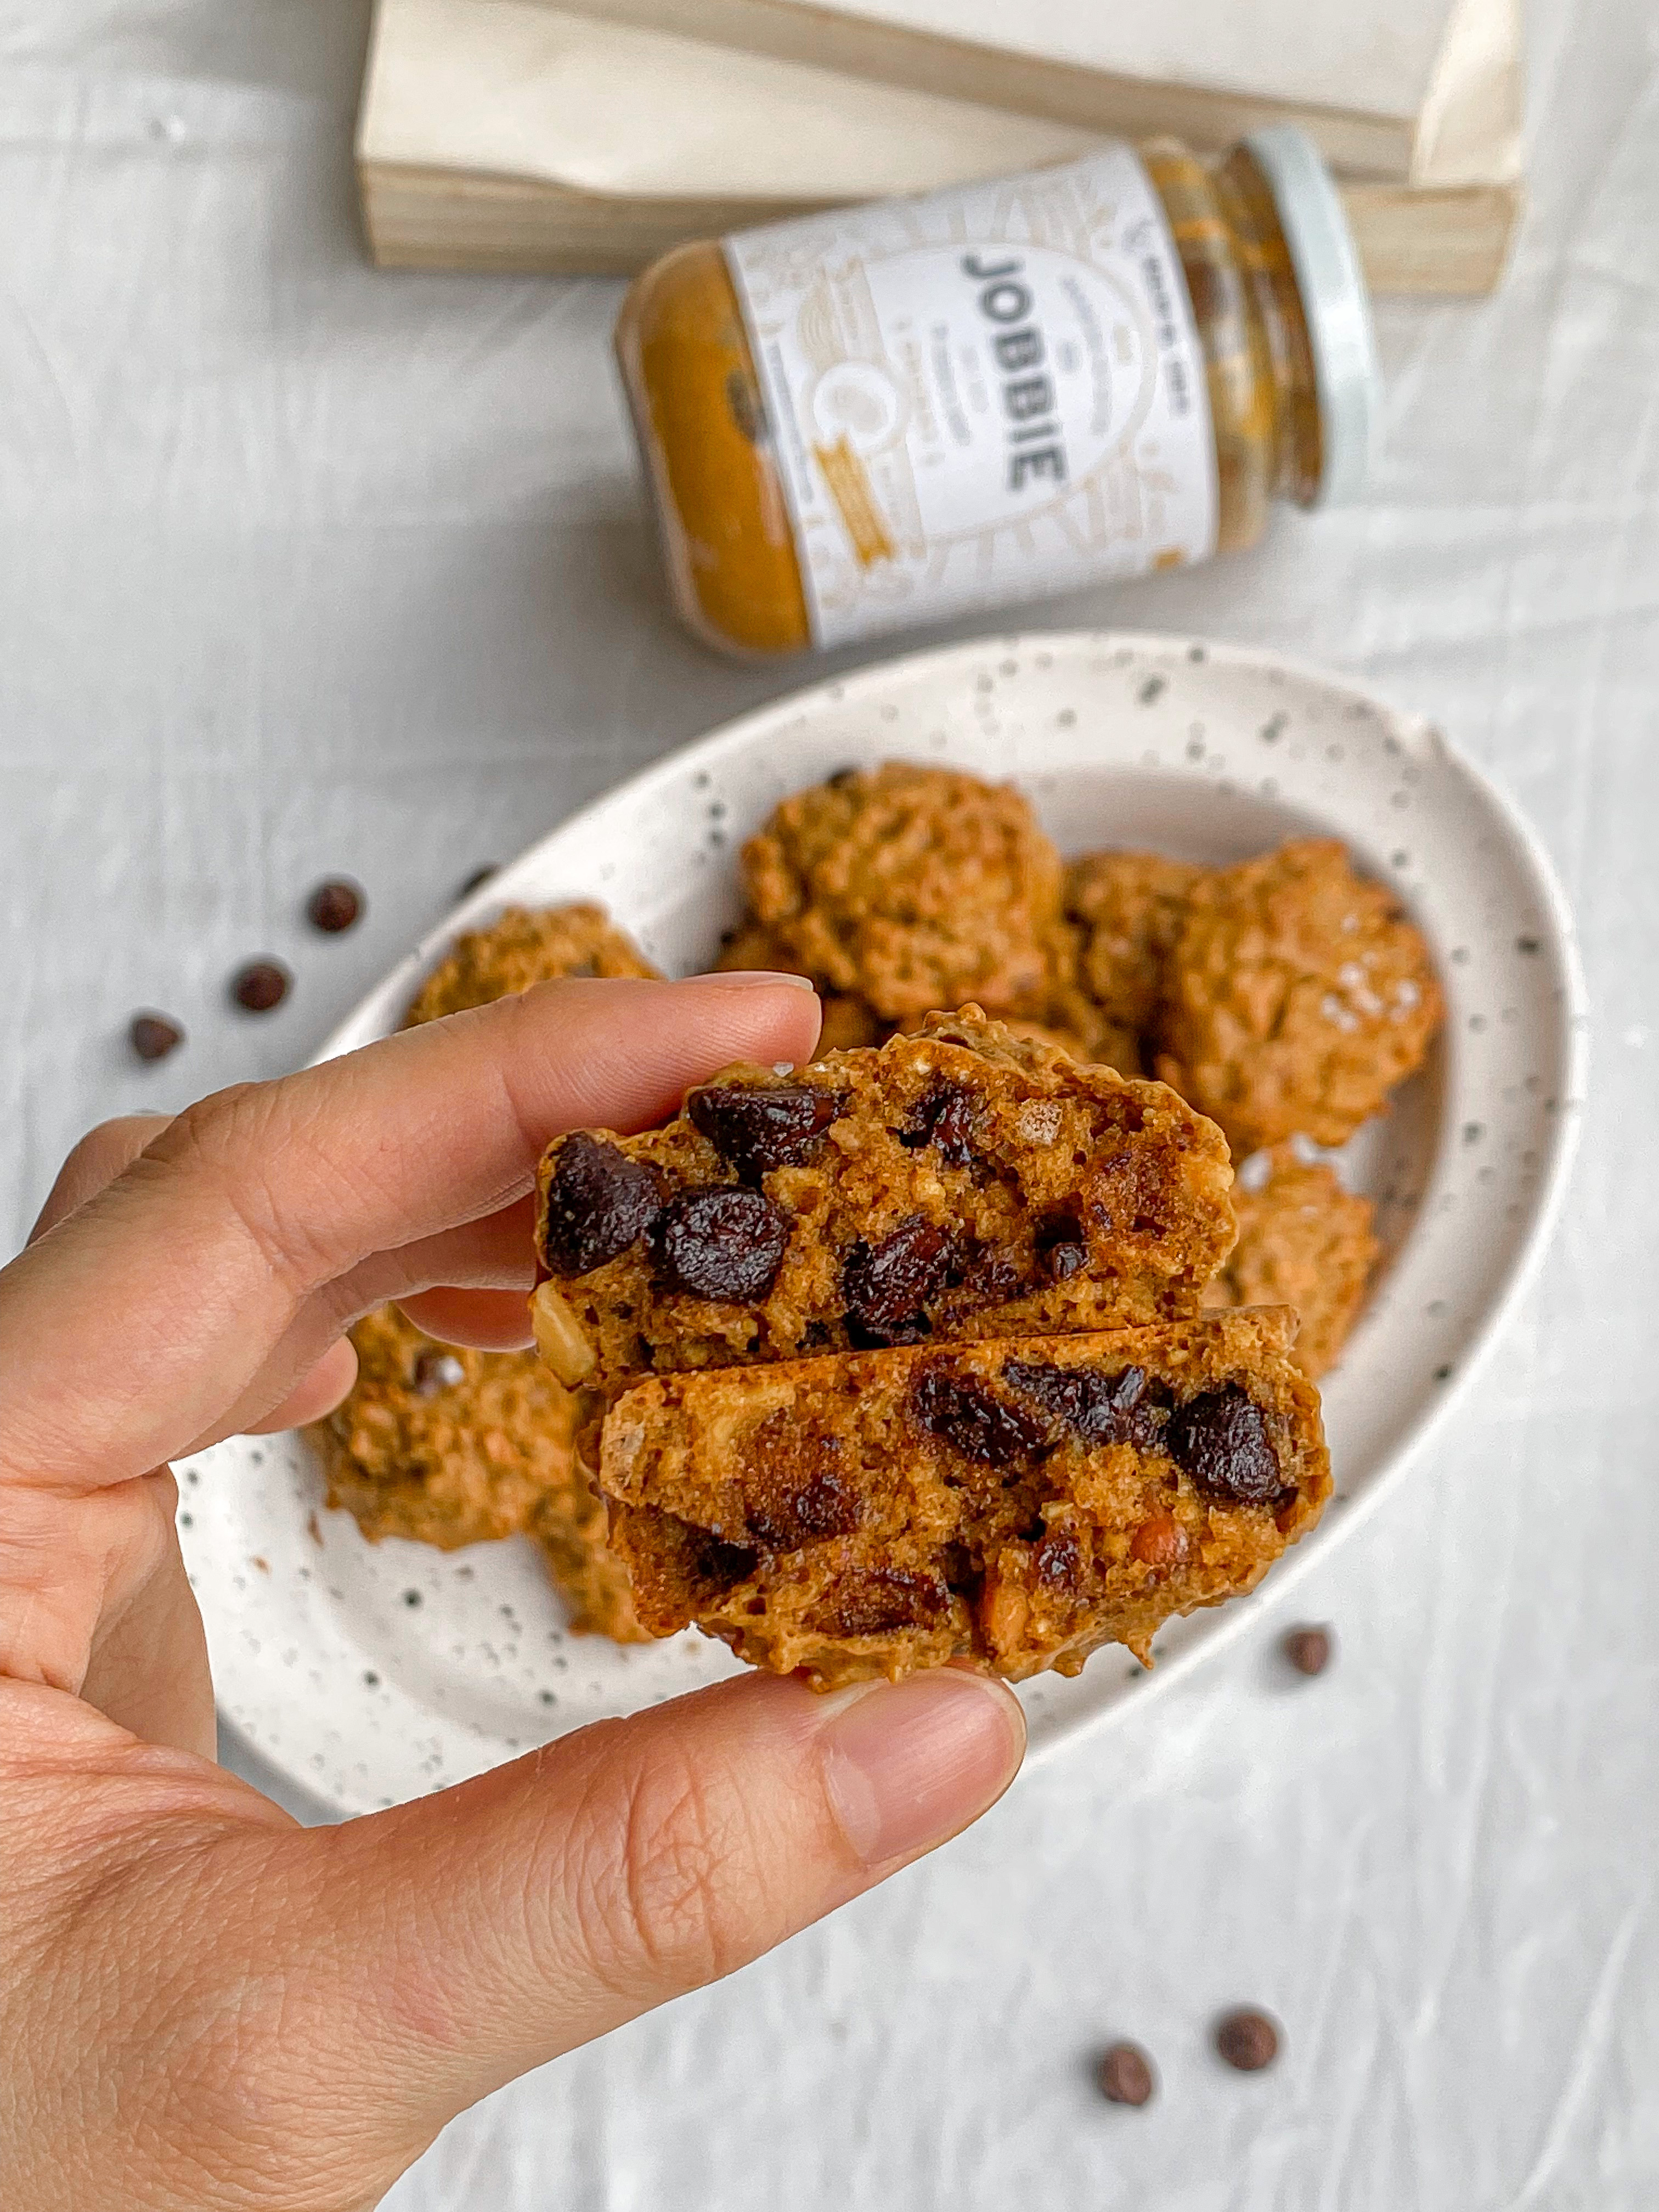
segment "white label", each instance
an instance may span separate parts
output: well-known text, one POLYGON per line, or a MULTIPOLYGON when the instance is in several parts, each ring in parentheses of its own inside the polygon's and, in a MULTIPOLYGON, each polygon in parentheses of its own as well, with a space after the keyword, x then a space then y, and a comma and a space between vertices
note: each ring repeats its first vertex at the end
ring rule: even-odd
POLYGON ((726 241, 783 482, 816 643, 826 647, 907 625, 1206 558, 1216 543, 1216 463, 1202 355, 1184 278, 1161 204, 1133 149, 1113 143, 1081 160, 1021 177, 825 214, 738 234, 726 241))

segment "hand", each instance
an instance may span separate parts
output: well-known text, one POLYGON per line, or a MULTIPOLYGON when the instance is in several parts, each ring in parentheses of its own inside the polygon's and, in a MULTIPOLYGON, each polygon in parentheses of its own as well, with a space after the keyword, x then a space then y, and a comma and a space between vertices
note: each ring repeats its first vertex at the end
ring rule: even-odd
POLYGON ((766 978, 564 983, 396 1037, 313 1072, 216 1096, 172 1121, 112 1123, 88 1138, 64 1169, 30 1246, 0 1278, 0 2203, 21 2211, 354 2212, 374 2203, 456 2112, 518 2074, 744 1963, 961 1828, 1006 1787, 1024 1748, 1018 1705, 1001 1686, 952 1671, 817 1698, 795 1680, 747 1676, 635 1717, 591 1728, 434 1799, 309 1832, 213 1763, 214 1718, 204 1639, 175 1540, 170 1458, 228 1434, 313 1419, 344 1395, 355 1369, 345 1325, 390 1297, 458 1341, 525 1343, 532 1174, 546 1140, 572 1126, 646 1127, 674 1109, 684 1088, 734 1059, 805 1058, 816 1037, 816 1001, 790 984, 766 978))

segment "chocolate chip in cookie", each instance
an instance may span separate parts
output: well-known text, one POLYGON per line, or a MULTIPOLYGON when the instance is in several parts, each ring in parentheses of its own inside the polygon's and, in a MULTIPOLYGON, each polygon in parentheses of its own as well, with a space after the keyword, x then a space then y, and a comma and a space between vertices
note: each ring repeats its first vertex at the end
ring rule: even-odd
POLYGON ((807 1085, 763 1087, 729 1084, 701 1088, 689 1094, 684 1109, 689 1118, 744 1182, 758 1182, 764 1175, 781 1168, 803 1165, 812 1158, 842 1107, 834 1091, 807 1085))
POLYGON ((1202 1393, 1176 1408, 1170 1419, 1167 1444, 1172 1456, 1205 1493, 1226 1503, 1258 1504, 1273 1501, 1282 1487, 1279 1465, 1261 1410, 1240 1385, 1230 1382, 1218 1389, 1202 1393))
POLYGON ((998 1470, 1020 1465, 1050 1447, 1047 1425, 1015 1404, 1004 1401, 988 1383, 969 1374, 953 1374, 946 1364, 927 1367, 912 1382, 909 1402, 914 1417, 928 1433, 945 1441, 966 1457, 998 1470))
POLYGON ((764 1297, 775 1281, 787 1245, 790 1225, 783 1214, 762 1192, 724 1184, 685 1192, 665 1210, 655 1232, 664 1279, 670 1287, 709 1300, 747 1302, 764 1297))
POLYGON ((568 1278, 584 1274, 620 1256, 652 1227, 662 1206, 658 1177, 648 1166, 627 1158, 613 1146, 580 1131, 565 1141, 547 1195, 543 1256, 553 1274, 568 1278))
POLYGON ((850 1248, 842 1272, 842 1289, 847 1306, 848 1333, 865 1349, 908 1341, 928 1333, 926 1307, 947 1277, 954 1256, 955 1241, 950 1230, 918 1214, 911 1216, 873 1246, 861 1238, 850 1248))

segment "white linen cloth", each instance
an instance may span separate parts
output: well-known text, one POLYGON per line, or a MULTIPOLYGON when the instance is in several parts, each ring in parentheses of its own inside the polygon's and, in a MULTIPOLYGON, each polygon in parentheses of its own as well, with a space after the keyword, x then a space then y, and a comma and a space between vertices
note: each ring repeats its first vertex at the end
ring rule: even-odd
MULTIPOLYGON (((950 1850, 750 1971, 520 2083, 459 2121, 387 2200, 397 2212, 744 2212, 1158 2206, 1159 2212, 1633 2208, 1659 2203, 1659 21, 1649 0, 1544 0, 1531 21, 1533 208, 1509 283, 1491 302, 1387 307, 1388 454, 1364 508, 1280 521, 1260 553, 1031 617, 1207 632, 1314 657, 1432 715, 1508 787, 1542 831, 1577 906, 1597 1012, 1591 1106, 1565 1225, 1540 1285, 1438 1447, 1297 1600, 1337 1626, 1339 1661, 1314 1684, 1281 1670, 1273 1628, 1048 1768, 950 1850), (1287 2032, 1275 2071, 1237 2077, 1208 2054, 1213 2013, 1238 2000, 1269 2005, 1287 2032), (1156 2054, 1163 2093, 1139 2114, 1098 2100, 1087 2061, 1119 2033, 1156 2054)), ((363 0, 0 0, 0 1227, 19 1240, 65 1146, 92 1119, 293 1065, 447 903, 460 879, 674 744, 800 677, 728 669, 681 637, 665 613, 606 351, 615 285, 377 275, 357 246, 348 141, 366 24, 363 0), (335 941, 307 931, 304 894, 339 869, 367 884, 367 923, 335 941), (259 952, 294 964, 291 1000, 261 1020, 225 1005, 228 973, 259 952), (144 1005, 183 1018, 189 1048, 153 1070, 129 1059, 125 1021, 144 1005)))

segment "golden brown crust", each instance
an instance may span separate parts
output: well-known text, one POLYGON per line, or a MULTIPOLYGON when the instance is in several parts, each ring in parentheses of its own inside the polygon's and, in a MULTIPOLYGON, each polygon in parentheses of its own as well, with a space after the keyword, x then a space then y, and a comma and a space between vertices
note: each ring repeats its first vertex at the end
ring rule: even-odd
POLYGON ((1188 896, 1206 872, 1193 865, 1149 852, 1122 850, 1096 853, 1074 860, 1066 869, 1064 896, 1066 914, 1077 938, 1076 972, 1079 983, 1106 1020, 1136 1037, 1152 1030, 1163 996, 1167 958, 1182 923, 1188 896))
POLYGON ((1170 957, 1157 1071, 1223 1127, 1237 1156, 1300 1133, 1338 1146, 1382 1106, 1390 1087, 1418 1068, 1443 1016, 1443 1002, 1425 942, 1385 886, 1354 876, 1341 843, 1310 838, 1206 878, 1190 890, 1180 932, 1170 957))
POLYGON ((571 975, 657 978, 659 973, 597 903, 578 902, 535 910, 511 906, 485 928, 464 933, 421 987, 404 1018, 406 1027, 493 1002, 544 981, 571 975))
POLYGON ((1073 1674, 1103 1643, 1124 1642, 1144 1660, 1163 1620, 1246 1591, 1318 1517, 1331 1486, 1316 1392, 1285 1355, 1291 1316, 1258 1311, 1221 1315, 1144 1329, 855 1354, 644 1382, 617 1401, 605 1423, 601 1484, 612 1503, 612 1545, 629 1565, 642 1620, 659 1634, 694 1623, 753 1663, 781 1673, 801 1668, 819 1689, 961 1659, 1015 1680, 1049 1668, 1073 1674))
POLYGON ((1105 1067, 1081 1066, 1054 1046, 1026 1042, 970 1008, 878 1048, 833 1055, 798 1071, 737 1066, 691 1095, 686 1111, 665 1128, 628 1139, 587 1132, 555 1140, 540 1169, 538 1246, 553 1280, 538 1296, 552 1310, 542 1332, 565 1380, 610 1393, 653 1372, 780 1359, 931 1334, 939 1340, 1042 1333, 1188 1313, 1234 1241, 1230 1166, 1221 1134, 1162 1085, 1124 1081, 1105 1067), (791 1097, 819 1117, 793 1158, 757 1171, 706 1134, 705 1106, 731 1092, 791 1097), (665 1261, 665 1241, 730 1203, 732 1221, 713 1223, 732 1252, 732 1295, 718 1295, 701 1260, 696 1289, 665 1261), (613 1251, 584 1226, 599 1218, 593 1191, 631 1179, 626 1237, 613 1251), (748 1255, 766 1247, 773 1260, 747 1277, 748 1255))
POLYGON ((1059 914, 1060 863, 1024 797, 1010 786, 992 786, 957 770, 895 761, 869 770, 852 770, 786 799, 742 852, 743 875, 754 917, 796 968, 825 989, 860 998, 887 1022, 967 1002, 1039 1012, 1045 986, 1044 938, 1059 914))
POLYGON ((1375 1207, 1370 1200, 1347 1192, 1328 1165, 1304 1163, 1288 1146, 1269 1154, 1265 1182, 1235 1185, 1234 1201, 1239 1225, 1238 1243, 1203 1296, 1206 1308, 1286 1305, 1297 1312, 1301 1324, 1291 1356, 1309 1377, 1318 1378, 1334 1363, 1363 1306, 1371 1273, 1381 1251, 1373 1227, 1375 1207))

